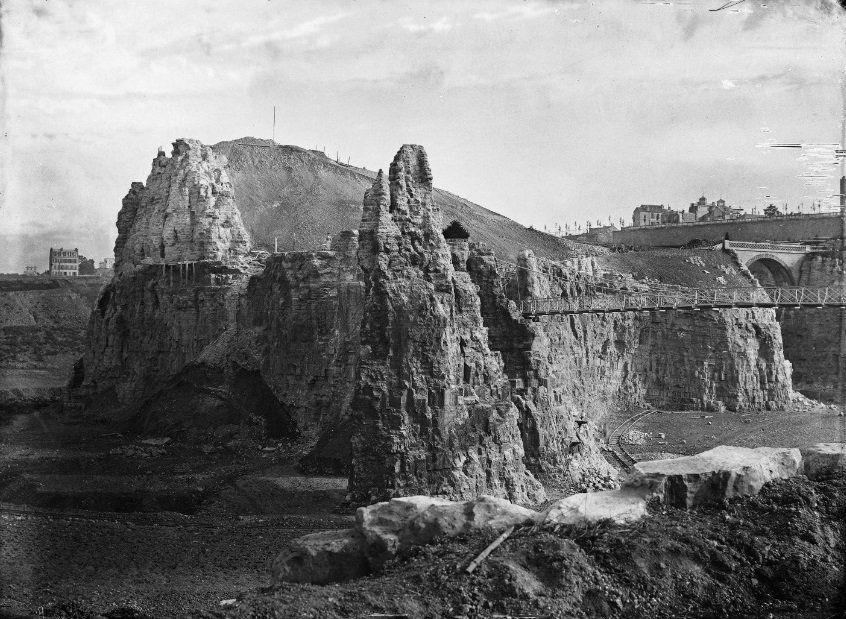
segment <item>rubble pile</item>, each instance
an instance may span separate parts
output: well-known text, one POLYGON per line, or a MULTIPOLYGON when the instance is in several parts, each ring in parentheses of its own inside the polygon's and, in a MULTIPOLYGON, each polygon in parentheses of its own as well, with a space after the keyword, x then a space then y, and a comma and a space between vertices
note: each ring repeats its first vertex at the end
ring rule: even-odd
POLYGON ((587 525, 608 521, 625 525, 647 516, 647 501, 653 499, 667 506, 684 509, 720 505, 729 498, 757 495, 766 483, 778 479, 787 479, 806 473, 815 480, 843 472, 846 461, 846 444, 818 444, 805 451, 805 466, 803 470, 803 454, 797 449, 763 447, 755 449, 721 446, 694 456, 638 463, 620 489, 591 493, 580 493, 553 502, 541 513, 486 495, 460 504, 428 495, 398 498, 357 509, 355 528, 339 531, 319 532, 297 539, 277 556, 272 569, 276 582, 306 582, 324 584, 357 578, 379 568, 389 559, 414 546, 426 544, 436 539, 484 531, 502 532, 512 527, 527 525, 549 528, 561 525, 587 525))

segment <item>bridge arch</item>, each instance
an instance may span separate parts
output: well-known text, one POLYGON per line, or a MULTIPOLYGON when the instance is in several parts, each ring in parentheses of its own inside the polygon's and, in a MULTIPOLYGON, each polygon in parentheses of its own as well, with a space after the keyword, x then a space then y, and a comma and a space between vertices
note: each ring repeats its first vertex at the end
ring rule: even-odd
POLYGON ((769 254, 758 254, 745 261, 747 267, 763 287, 776 287, 795 286, 796 284, 792 269, 785 262, 775 255, 769 254))

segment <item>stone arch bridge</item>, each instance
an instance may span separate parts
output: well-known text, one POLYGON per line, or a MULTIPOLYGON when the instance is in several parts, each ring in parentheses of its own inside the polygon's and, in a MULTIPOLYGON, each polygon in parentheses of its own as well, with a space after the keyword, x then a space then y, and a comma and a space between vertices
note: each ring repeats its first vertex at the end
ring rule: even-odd
POLYGON ((747 267, 764 287, 774 287, 795 286, 799 280, 800 268, 810 250, 809 246, 796 243, 775 243, 735 241, 725 240, 723 247, 736 253, 740 261, 747 267))

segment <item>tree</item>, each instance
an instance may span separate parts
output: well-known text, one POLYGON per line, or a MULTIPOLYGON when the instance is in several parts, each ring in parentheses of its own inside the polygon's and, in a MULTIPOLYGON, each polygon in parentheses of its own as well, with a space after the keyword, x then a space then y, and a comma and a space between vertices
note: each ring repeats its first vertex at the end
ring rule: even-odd
POLYGON ((96 274, 96 270, 95 265, 93 259, 89 259, 84 256, 80 254, 79 257, 79 275, 92 275, 96 274))
POLYGON ((468 239, 470 235, 469 233, 459 221, 453 220, 448 227, 443 230, 443 236, 447 239, 468 239))
POLYGON ((775 204, 770 203, 764 210, 764 214, 768 217, 774 217, 780 214, 779 208, 775 204))

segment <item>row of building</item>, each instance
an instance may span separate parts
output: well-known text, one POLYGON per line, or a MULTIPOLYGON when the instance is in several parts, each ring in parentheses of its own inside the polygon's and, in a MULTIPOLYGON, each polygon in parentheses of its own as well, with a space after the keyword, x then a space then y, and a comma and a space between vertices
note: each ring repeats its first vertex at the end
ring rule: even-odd
MULTIPOLYGON (((80 256, 78 248, 70 249, 66 249, 61 247, 57 249, 50 247, 48 262, 49 267, 47 273, 51 277, 78 277, 80 274, 80 256)), ((114 262, 113 258, 105 258, 99 262, 93 273, 86 273, 90 275, 96 275, 110 277, 112 273, 114 262)), ((29 265, 25 267, 25 275, 35 276, 40 275, 38 266, 29 265)))
POLYGON ((745 215, 742 208, 729 206, 722 198, 714 202, 708 202, 706 197, 702 195, 697 202, 691 203, 687 211, 682 210, 676 211, 662 205, 643 204, 633 210, 633 225, 637 227, 681 223, 690 223, 702 221, 721 221, 737 219, 745 215))

